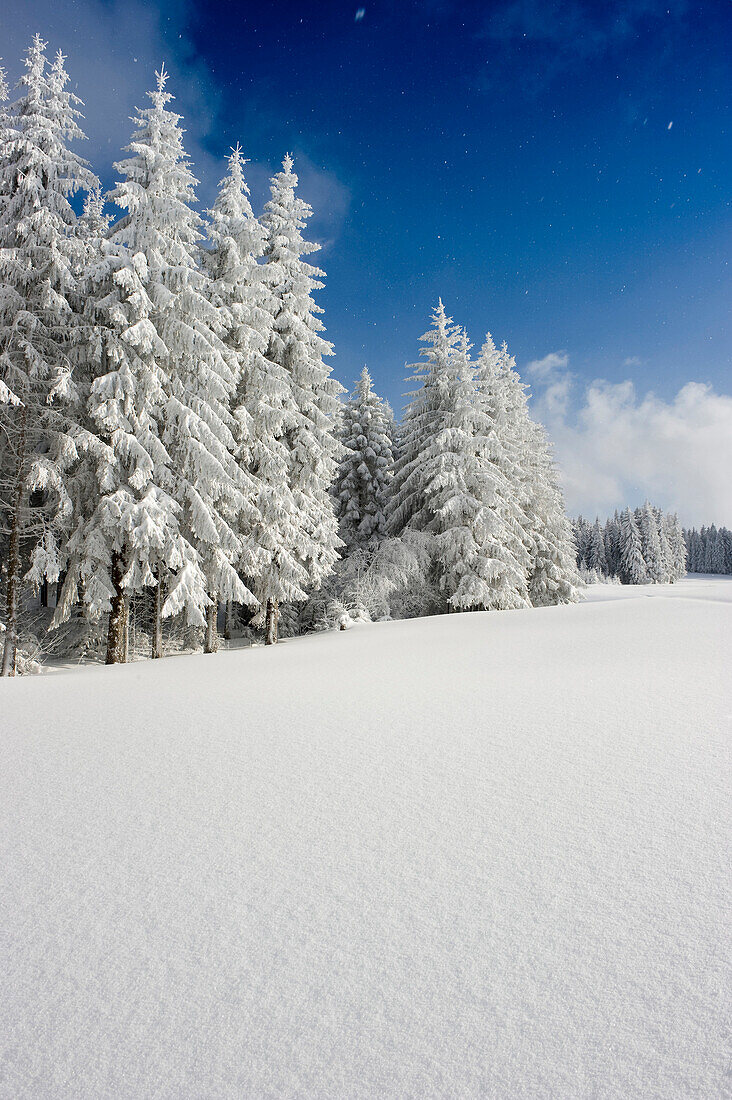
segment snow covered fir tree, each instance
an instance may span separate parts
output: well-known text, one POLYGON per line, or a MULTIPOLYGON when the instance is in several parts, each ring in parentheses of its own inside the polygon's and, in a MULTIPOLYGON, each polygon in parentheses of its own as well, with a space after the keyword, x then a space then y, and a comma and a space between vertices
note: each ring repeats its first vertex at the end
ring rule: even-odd
POLYGON ((36 35, 28 50, 13 103, 4 69, 0 71, 0 638, 3 676, 31 667, 33 649, 92 656, 112 664, 182 648, 216 651, 220 632, 275 643, 280 635, 360 620, 476 610, 514 610, 577 602, 585 581, 612 577, 629 584, 674 582, 686 569, 732 572, 732 535, 723 527, 683 532, 677 518, 647 503, 604 522, 568 521, 549 440, 531 414, 530 398, 507 347, 487 335, 478 353, 438 300, 410 379, 412 389, 399 424, 364 366, 349 399, 334 376, 318 298, 325 274, 308 259, 320 246, 303 235, 313 210, 301 196, 292 156, 285 156, 260 215, 253 210, 242 146, 230 150, 211 209, 198 212, 197 182, 164 68, 159 71, 106 195, 90 166, 71 148, 81 134, 81 101, 69 91, 64 56, 49 59, 45 42, 36 35))
POLYGON ((624 584, 674 583, 687 573, 687 541, 676 514, 663 511, 647 501, 642 507, 617 512, 602 525, 597 517, 592 525, 580 515, 574 522, 573 526, 578 565, 584 578, 589 581, 612 579, 624 584))
POLYGON ((339 532, 347 553, 357 547, 375 547, 386 537, 386 515, 393 472, 394 420, 390 407, 375 393, 369 371, 364 366, 350 400, 344 406, 341 417, 340 437, 344 450, 333 487, 337 515, 340 523, 339 532))
POLYGON ((717 527, 713 524, 708 527, 702 526, 700 530, 694 528, 683 531, 687 549, 688 572, 692 573, 711 574, 732 574, 732 531, 724 526, 717 527))

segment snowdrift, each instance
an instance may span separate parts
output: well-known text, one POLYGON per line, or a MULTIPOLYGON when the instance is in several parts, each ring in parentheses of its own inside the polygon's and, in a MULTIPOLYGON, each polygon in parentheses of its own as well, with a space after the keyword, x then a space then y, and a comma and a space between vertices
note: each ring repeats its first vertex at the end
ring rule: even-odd
POLYGON ((598 585, 580 606, 377 624, 250 650, 59 673, 0 683, 0 829, 3 875, 0 1022, 0 1096, 9 1098, 364 1097, 653 1098, 722 1096, 726 1015, 725 919, 729 913, 729 652, 732 582, 721 577, 632 590, 598 585))

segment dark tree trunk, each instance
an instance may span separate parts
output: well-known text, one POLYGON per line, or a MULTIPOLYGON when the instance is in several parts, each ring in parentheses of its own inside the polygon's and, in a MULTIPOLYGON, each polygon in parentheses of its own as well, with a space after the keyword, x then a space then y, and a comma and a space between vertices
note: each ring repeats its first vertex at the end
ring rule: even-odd
POLYGON ((207 607, 206 614, 206 625, 204 643, 204 653, 215 653, 218 649, 217 623, 218 607, 218 597, 216 593, 211 596, 211 604, 207 607))
POLYGON ((112 557, 111 579, 114 587, 109 618, 106 664, 125 663, 126 657, 126 632, 127 608, 125 594, 121 584, 124 573, 122 558, 121 554, 115 552, 112 557))
POLYGON ((129 642, 131 597, 125 590, 124 599, 124 617, 123 640, 123 663, 127 663, 129 658, 129 642))
POLYGON ((163 657, 162 612, 163 602, 163 577, 162 566, 157 569, 157 585, 155 589, 154 610, 151 655, 152 659, 158 659, 163 657))
POLYGON ((268 599, 266 609, 265 636, 265 645, 273 645, 277 643, 278 637, 279 600, 268 599))
POLYGON ((232 639, 234 628, 234 603, 231 601, 227 601, 225 612, 224 638, 228 641, 232 639))
POLYGON ((25 461, 27 410, 24 404, 20 411, 20 430, 17 457, 15 486, 9 546, 6 599, 6 629, 4 642, 2 666, 0 672, 1 676, 15 676, 18 638, 18 592, 20 577, 20 538, 21 516, 25 479, 25 461))

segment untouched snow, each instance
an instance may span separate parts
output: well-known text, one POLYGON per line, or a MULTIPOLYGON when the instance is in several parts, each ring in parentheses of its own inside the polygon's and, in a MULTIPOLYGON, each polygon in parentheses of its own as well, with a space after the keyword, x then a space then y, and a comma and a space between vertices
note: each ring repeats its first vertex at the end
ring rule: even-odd
POLYGON ((728 1017, 729 789, 731 579, 694 577, 669 589, 595 587, 583 606, 378 624, 258 649, 78 671, 0 683, 0 837, 1 841, 0 1094, 3 1098, 459 1098, 711 1098, 723 1096, 728 1017))

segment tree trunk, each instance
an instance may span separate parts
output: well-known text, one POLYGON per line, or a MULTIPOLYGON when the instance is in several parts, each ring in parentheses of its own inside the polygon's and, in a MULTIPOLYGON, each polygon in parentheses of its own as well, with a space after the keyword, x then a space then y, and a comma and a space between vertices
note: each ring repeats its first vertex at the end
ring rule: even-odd
POLYGON ((268 599, 266 609, 265 638, 265 644, 270 645, 277 644, 278 638, 279 601, 274 599, 268 599))
POLYGON ((151 655, 152 659, 158 659, 163 657, 162 617, 163 597, 163 574, 162 567, 158 567, 157 572, 157 585, 155 589, 154 614, 152 637, 152 644, 151 655))
POLYGON ((211 597, 211 602, 206 611, 206 626, 204 644, 204 653, 215 653, 218 649, 217 625, 218 605, 218 595, 214 593, 211 597))
POLYGON ((126 619, 126 603, 125 594, 121 584, 124 572, 121 554, 115 552, 112 556, 112 567, 111 572, 114 591, 111 601, 111 609, 109 617, 108 637, 106 659, 106 664, 125 663, 126 655, 125 651, 126 619))
POLYGON ((229 600, 226 604, 225 615, 224 637, 228 642, 232 639, 234 627, 234 602, 229 600))
POLYGON ((127 663, 129 659, 130 618, 131 600, 129 592, 125 590, 123 605, 124 622, 123 629, 123 663, 127 663))
POLYGON ((6 594, 6 629, 4 642, 2 666, 0 676, 15 676, 18 638, 18 590, 20 578, 20 535, 22 503, 25 480, 25 463, 27 408, 23 405, 20 411, 20 431, 16 467, 16 477, 8 557, 7 587, 6 594))

